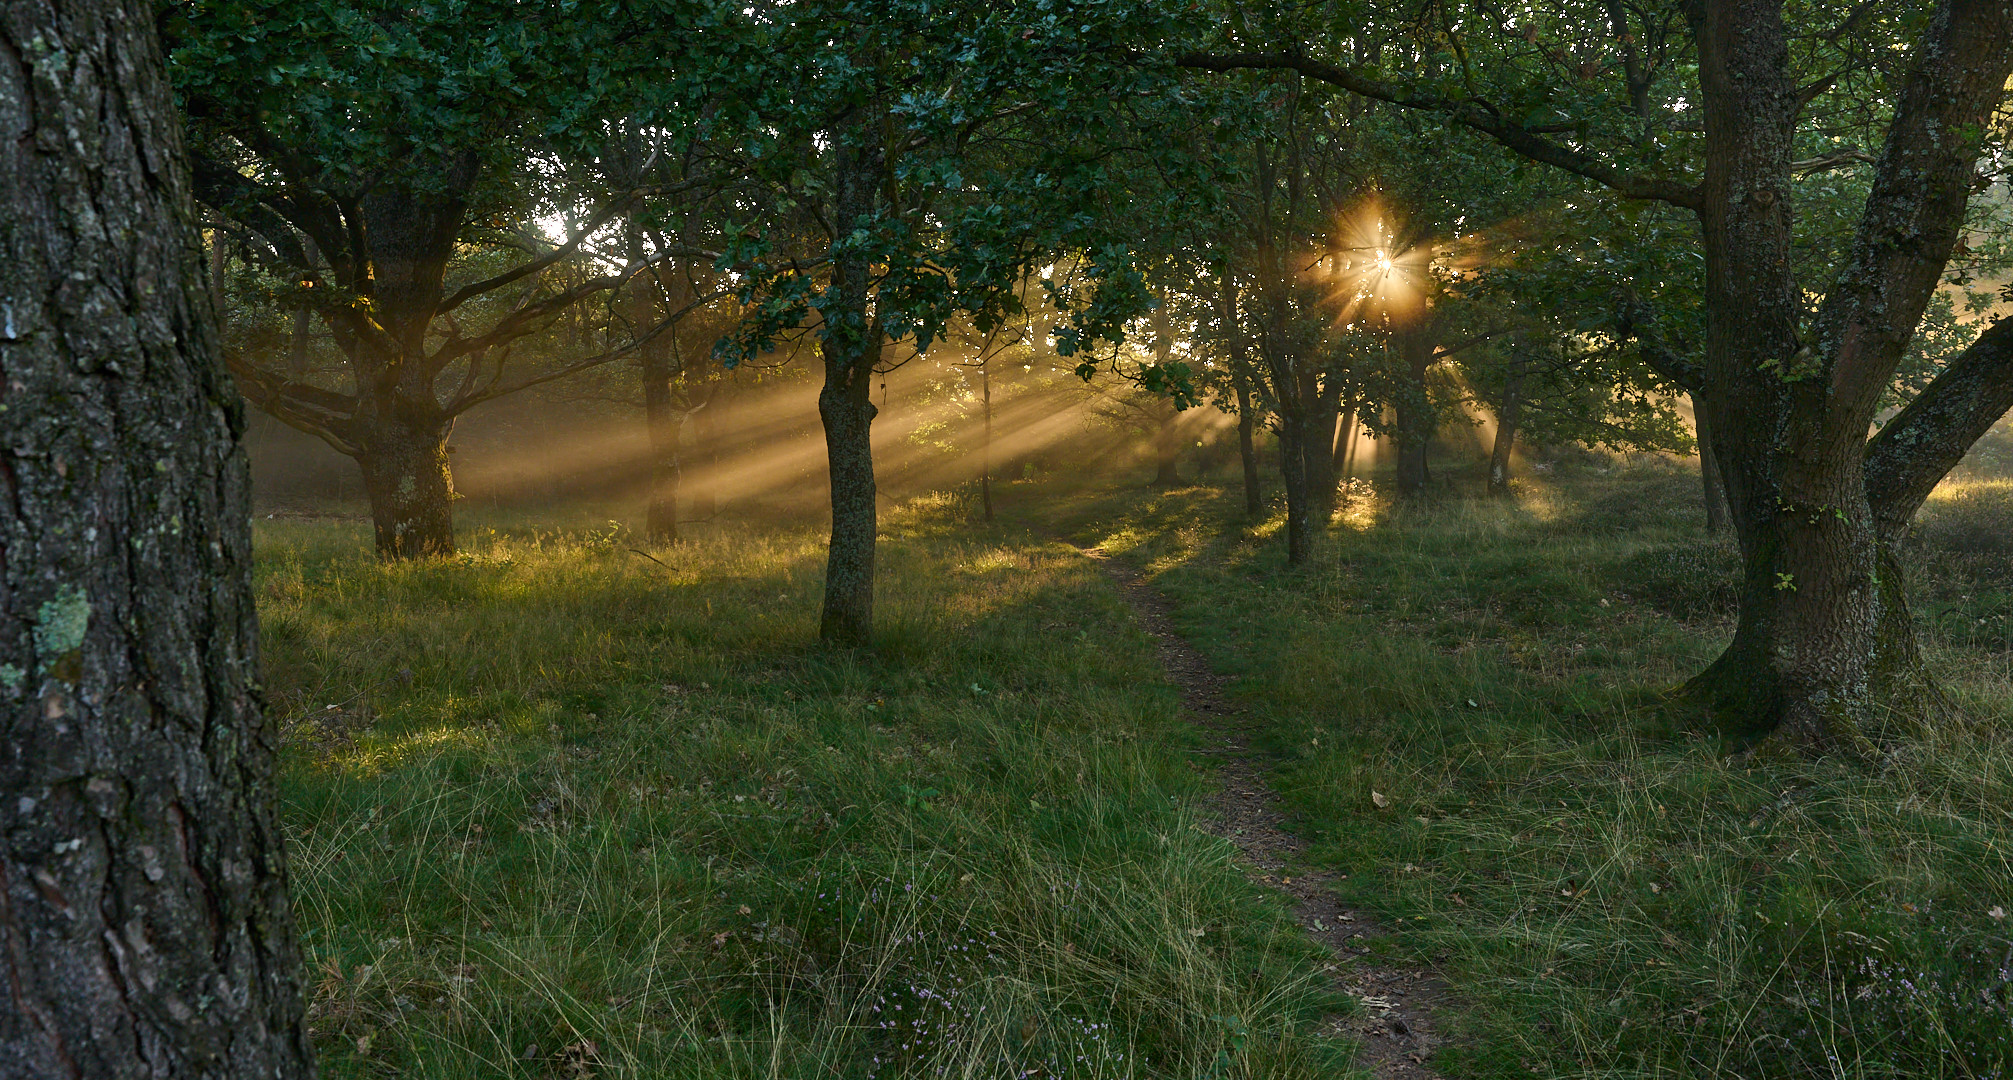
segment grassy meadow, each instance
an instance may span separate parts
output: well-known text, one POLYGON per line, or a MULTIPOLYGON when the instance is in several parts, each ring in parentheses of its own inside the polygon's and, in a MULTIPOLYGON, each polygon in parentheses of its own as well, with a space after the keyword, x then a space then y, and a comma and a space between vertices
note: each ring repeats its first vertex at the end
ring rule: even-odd
POLYGON ((326 1077, 1306 1077, 1336 1074, 1351 1047, 1324 1037, 1321 1019, 1344 1004, 1326 997, 1318 959, 1280 902, 1244 881, 1226 845, 1197 829, 1198 800, 1210 784, 1189 765, 1175 700, 1121 604, 1094 568, 1062 544, 969 527, 970 506, 928 499, 890 515, 882 553, 881 642, 873 652, 828 652, 814 643, 823 539, 806 528, 744 528, 640 556, 620 526, 474 523, 456 560, 381 566, 362 522, 261 520, 256 534, 269 706, 287 730, 283 781, 294 893, 313 982, 310 1019, 326 1077))
MULTIPOLYGON (((1133 562, 1176 605, 1178 621, 1260 723, 1299 828, 1354 902, 1398 929, 1378 950, 1443 969, 1463 1003, 1435 1065, 1448 1077, 2003 1077, 2013 1075, 2013 749, 1996 733, 1952 733, 1877 771, 1838 763, 1753 764, 1673 718, 1654 695, 1703 666, 1731 629, 1733 548, 1701 530, 1693 470, 1649 462, 1622 468, 1559 467, 1504 504, 1449 494, 1422 508, 1395 507, 1359 480, 1309 568, 1284 567, 1279 517, 1245 521, 1235 488, 1210 482, 1159 492, 1089 480, 1001 485, 1002 525, 986 528, 963 497, 914 499, 885 518, 876 648, 833 652, 814 643, 823 537, 804 527, 743 523, 645 557, 619 525, 474 520, 454 561, 381 566, 360 521, 260 521, 257 536, 269 701, 287 730, 283 790, 317 1044, 330 1077, 1303 1077, 1347 1075, 1352 1046, 1321 1022, 1341 1010, 1281 900, 1249 885, 1197 820, 1210 785, 1153 656, 1107 580, 1046 528, 1133 562)), ((1938 669, 1971 713, 2003 723, 2013 705, 2013 487, 1974 482, 1941 491, 1921 523, 1915 600, 1938 669)))
POLYGON ((1706 665, 1733 630, 1735 549, 1704 534, 1695 468, 1650 461, 1633 468, 1563 469, 1525 485, 1514 505, 1449 495, 1421 507, 1394 506, 1359 481, 1309 568, 1287 571, 1275 518, 1246 523, 1234 491, 1210 485, 1122 499, 1087 490, 1069 500, 1073 533, 1141 566, 1177 605, 1182 629, 1231 681, 1231 697, 1265 720, 1281 787, 1322 864, 1344 874, 1353 901, 1381 912, 1403 932, 1380 946, 1444 969, 1466 1002, 1459 1043, 1436 1062, 1448 1075, 1483 1077, 2007 1077, 2013 1065, 2013 749, 2005 738, 2013 695, 2013 485, 1953 482, 1937 495, 1918 522, 1913 598, 1938 672, 1986 732, 1949 734, 1876 771, 1835 762, 1757 765, 1662 707, 1656 696, 1706 665))

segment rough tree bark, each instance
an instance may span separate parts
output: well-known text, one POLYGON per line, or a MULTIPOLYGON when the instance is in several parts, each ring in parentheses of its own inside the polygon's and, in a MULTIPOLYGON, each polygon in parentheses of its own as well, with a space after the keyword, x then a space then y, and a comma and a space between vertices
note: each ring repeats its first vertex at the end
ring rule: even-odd
POLYGON ((1705 509, 1705 525, 1708 533, 1717 535, 1728 527, 1728 509, 1711 427, 1702 406, 1695 397, 1694 402, 1695 427, 1699 453, 1701 479, 1705 509))
MULTIPOLYGON (((867 311, 873 268, 865 255, 844 253, 833 258, 827 306, 822 308, 821 353, 825 375, 818 402, 827 444, 832 520, 820 630, 823 640, 844 644, 864 644, 871 638, 877 513, 870 426, 877 413, 870 396, 883 333, 878 319, 867 311)), ((843 148, 837 152, 834 227, 842 237, 865 224, 872 214, 881 168, 879 151, 872 145, 843 148)))
MULTIPOLYGON (((1866 436, 1884 390, 1949 259, 1969 196, 1982 131, 2013 69, 2013 15, 2004 4, 1963 0, 1941 5, 1929 22, 1903 88, 1853 248, 1806 335, 1801 324, 1803 291, 1793 275, 1788 184, 1799 99, 1779 3, 1750 2, 1695 10, 1708 150, 1699 207, 1706 249, 1708 330, 1705 410, 1745 561, 1740 624, 1728 651, 1689 687, 1736 726, 1770 731, 1806 751, 1870 750, 1925 719, 1934 699, 1903 700, 1882 690, 1922 683, 1898 568, 1880 524, 1914 512, 1927 488, 1872 492, 1868 476, 1884 467, 1869 459, 1889 455, 1955 463, 1951 441, 1902 446, 1929 408, 1869 449, 1866 436)), ((1977 345, 1952 371, 1979 363, 1977 345)))
POLYGON ((0 952, 0 1076, 25 1080, 119 1077, 290 1080, 312 1076, 273 785, 272 741, 257 687, 244 412, 220 361, 187 167, 149 5, 129 0, 68 0, 59 4, 9 3, 0 22, 0 366, 4 368, 0 522, 0 952))
POLYGON ((451 508, 454 496, 446 443, 454 421, 440 409, 391 397, 389 401, 369 401, 353 429, 357 432, 356 455, 373 518, 376 551, 386 559, 409 559, 449 555, 455 552, 451 508))

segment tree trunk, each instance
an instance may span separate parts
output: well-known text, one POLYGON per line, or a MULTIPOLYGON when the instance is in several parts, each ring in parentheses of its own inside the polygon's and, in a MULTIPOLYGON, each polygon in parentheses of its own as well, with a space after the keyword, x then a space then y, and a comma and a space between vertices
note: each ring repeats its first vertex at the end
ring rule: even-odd
POLYGON ((1487 489, 1491 496, 1506 497, 1510 495, 1510 466, 1519 420, 1521 401, 1521 388, 1524 376, 1521 362, 1513 359, 1505 385, 1503 398, 1497 408, 1497 429, 1492 450, 1487 489))
MULTIPOLYGON (((1153 443, 1156 471, 1152 486, 1156 488, 1169 488, 1179 484, 1177 466, 1180 438, 1179 426, 1180 411, 1175 409, 1162 418, 1153 436, 1153 443)), ((1170 360, 1173 341, 1168 315, 1166 293, 1161 292, 1151 317, 1154 334, 1152 348, 1157 364, 1164 365, 1170 360)))
POLYGON ((129 0, 70 0, 57 4, 8 4, 0 23, 0 157, 0 353, 6 365, 0 517, 0 977, 0 1074, 14 1080, 96 1077, 307 1079, 312 1073, 273 782, 272 740, 258 687, 243 407, 223 367, 175 109, 154 31, 155 7, 129 0))
POLYGON ((1711 534, 1718 534, 1726 529, 1728 522, 1728 508, 1711 426, 1704 408, 1694 396, 1694 411, 1706 520, 1706 531, 1711 534))
MULTIPOLYGON (((310 368, 311 352, 311 337, 314 327, 314 312, 304 305, 296 309, 292 317, 286 373, 289 380, 297 382, 304 381, 310 368)), ((302 236, 303 249, 311 260, 319 262, 318 250, 312 239, 302 236)))
POLYGON ((1246 340, 1238 317, 1236 286, 1226 272, 1219 281, 1219 315, 1227 347, 1227 358, 1237 404, 1239 450, 1244 482, 1245 509, 1248 516, 1256 517, 1263 512, 1263 499, 1260 470, 1255 444, 1255 420, 1246 340))
POLYGON ((361 428, 363 452, 357 457, 372 514, 377 554, 384 559, 410 559, 452 555, 455 550, 451 503, 454 498, 446 445, 453 419, 422 408, 400 408, 395 404, 382 410, 361 428))
POLYGON ((1691 693, 1714 708, 1724 725, 1735 730, 1778 731, 1791 743, 1813 751, 1864 749, 1869 715, 1868 669, 1880 620, 1875 543, 1862 466, 1866 424, 1843 439, 1825 423, 1829 380, 1803 378, 1792 368, 1813 358, 1800 339, 1805 303, 1794 276, 1788 178, 1799 93, 1787 65, 1787 38, 1779 9, 1764 5, 1737 10, 1706 4, 1697 27, 1708 144, 1701 216, 1706 261, 1707 359, 1705 413, 1720 462, 1745 563, 1739 626, 1726 654, 1688 685, 1691 693))
POLYGON ((1282 480, 1287 502, 1286 528, 1289 566, 1305 565, 1311 554, 1314 511, 1306 465, 1307 423, 1291 413, 1279 416, 1277 431, 1279 436, 1282 480))
POLYGON ((670 384, 679 366, 667 333, 645 344, 638 355, 644 397, 645 418, 650 448, 649 498, 646 514, 647 537, 652 543, 672 544, 677 542, 679 487, 682 474, 679 441, 679 419, 674 408, 670 384))
MULTIPOLYGON (((720 414, 730 397, 728 393, 729 384, 724 374, 708 383, 703 403, 693 413, 691 419, 691 448, 684 458, 691 463, 686 470, 685 485, 689 490, 690 520, 705 521, 717 515, 718 434, 720 414)), ((687 380, 704 371, 696 358, 687 362, 687 380)))
POLYGON ((1397 480, 1399 494, 1403 497, 1418 497, 1425 493, 1430 482, 1429 449, 1437 424, 1426 381, 1426 374, 1431 365, 1435 348, 1431 336, 1421 329, 1411 329, 1397 334, 1401 365, 1401 385, 1393 403, 1396 414, 1397 480))
POLYGON ((1235 388, 1238 406, 1238 430, 1240 461, 1242 468, 1246 515, 1255 517, 1263 512, 1263 497, 1261 475, 1256 448, 1255 422, 1249 384, 1246 378, 1238 375, 1235 388))
POLYGON ((877 530, 876 488, 871 445, 871 424, 878 411, 870 399, 872 358, 864 355, 835 367, 831 345, 826 345, 826 381, 819 398, 819 410, 827 441, 832 521, 820 633, 824 640, 848 644, 863 644, 871 638, 875 549, 877 530), (865 368, 867 373, 851 376, 855 368, 865 368))
POLYGON ((1333 451, 1336 428, 1339 417, 1339 395, 1324 391, 1322 375, 1310 371, 1302 377, 1301 399, 1308 403, 1309 414, 1306 420, 1306 435, 1302 443, 1310 500, 1310 513, 1316 522, 1325 524, 1333 512, 1337 480, 1333 451))
POLYGON ((994 511, 990 481, 993 446, 993 414, 990 390, 989 361, 981 361, 983 426, 983 440, 981 454, 980 486, 984 522, 991 524, 994 520, 994 511))
MULTIPOLYGON (((877 512, 870 425, 878 412, 871 399, 874 370, 880 357, 881 323, 867 311, 873 268, 865 255, 850 253, 834 257, 823 317, 821 349, 825 376, 818 403, 827 443, 832 521, 820 630, 822 640, 842 644, 865 644, 871 639, 877 512)), ((867 146, 841 148, 835 170, 834 217, 840 235, 848 235, 873 215, 882 156, 870 140, 867 146)))

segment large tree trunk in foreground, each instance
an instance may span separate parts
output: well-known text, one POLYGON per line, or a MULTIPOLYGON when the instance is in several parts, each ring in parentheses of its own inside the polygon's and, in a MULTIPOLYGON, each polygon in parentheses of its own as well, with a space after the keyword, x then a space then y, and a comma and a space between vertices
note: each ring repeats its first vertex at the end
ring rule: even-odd
POLYGON ((7 5, 0 25, 0 350, 6 369, 0 547, 0 985, 0 1075, 15 1080, 128 1077, 292 1080, 312 1075, 273 789, 272 746, 257 687, 244 413, 220 360, 186 169, 149 3, 71 1, 7 5))
POLYGON ((1435 349, 1431 336, 1420 329, 1410 329, 1397 335, 1401 366, 1401 386, 1393 404, 1396 416, 1397 488, 1403 498, 1424 495, 1430 482, 1429 447, 1437 425, 1426 381, 1426 374, 1431 365, 1435 349))
POLYGON ((358 461, 373 518, 376 552, 383 559, 411 559, 452 555, 455 550, 452 516, 453 490, 446 443, 454 421, 435 410, 392 407, 359 426, 365 433, 358 461))

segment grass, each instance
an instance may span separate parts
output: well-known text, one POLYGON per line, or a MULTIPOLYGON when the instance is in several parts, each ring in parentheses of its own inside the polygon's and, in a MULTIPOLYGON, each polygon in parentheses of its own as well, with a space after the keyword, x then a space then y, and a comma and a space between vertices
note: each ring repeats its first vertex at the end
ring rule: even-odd
POLYGON ((1063 545, 969 525, 969 506, 926 498, 890 515, 882 553, 881 640, 873 651, 827 651, 813 642, 823 543, 807 529, 745 527, 642 557, 619 526, 477 522, 459 559, 414 565, 377 564, 360 523, 260 520, 256 537, 269 707, 286 731, 282 781, 293 890, 312 979, 310 1024, 326 1077, 1302 1077, 1338 1075, 1351 1047, 1326 1037, 1320 961, 1279 900, 1244 881, 1227 846, 1196 827, 1208 784, 1180 750, 1190 741, 1147 643, 1097 572, 1063 545))
POLYGON ((1914 598, 1935 665, 1968 710, 1996 722, 1988 735, 1952 734, 1877 775, 1827 762, 1756 765, 1674 722, 1649 691, 1675 685, 1707 663, 1731 633, 1733 549, 1702 534, 1693 471, 1650 464, 1615 470, 1564 470, 1525 487, 1513 505, 1448 496, 1425 508, 1395 507, 1359 484, 1307 568, 1284 567, 1279 515, 1246 523, 1236 494, 1212 484, 1160 493, 1054 488, 1018 513, 1067 516, 1075 536, 1135 562, 1178 606, 1180 624, 1267 728, 1278 780, 1322 864, 1345 874, 1350 897, 1402 929, 1383 944, 1401 957, 1438 961, 1465 1002, 1460 1039, 1436 1064, 1461 1077, 2009 1077, 2013 1068, 2013 749, 2003 736, 2013 700, 2007 617, 2013 613, 2013 489, 2004 484, 1950 485, 1932 501, 1917 532, 1914 598))

